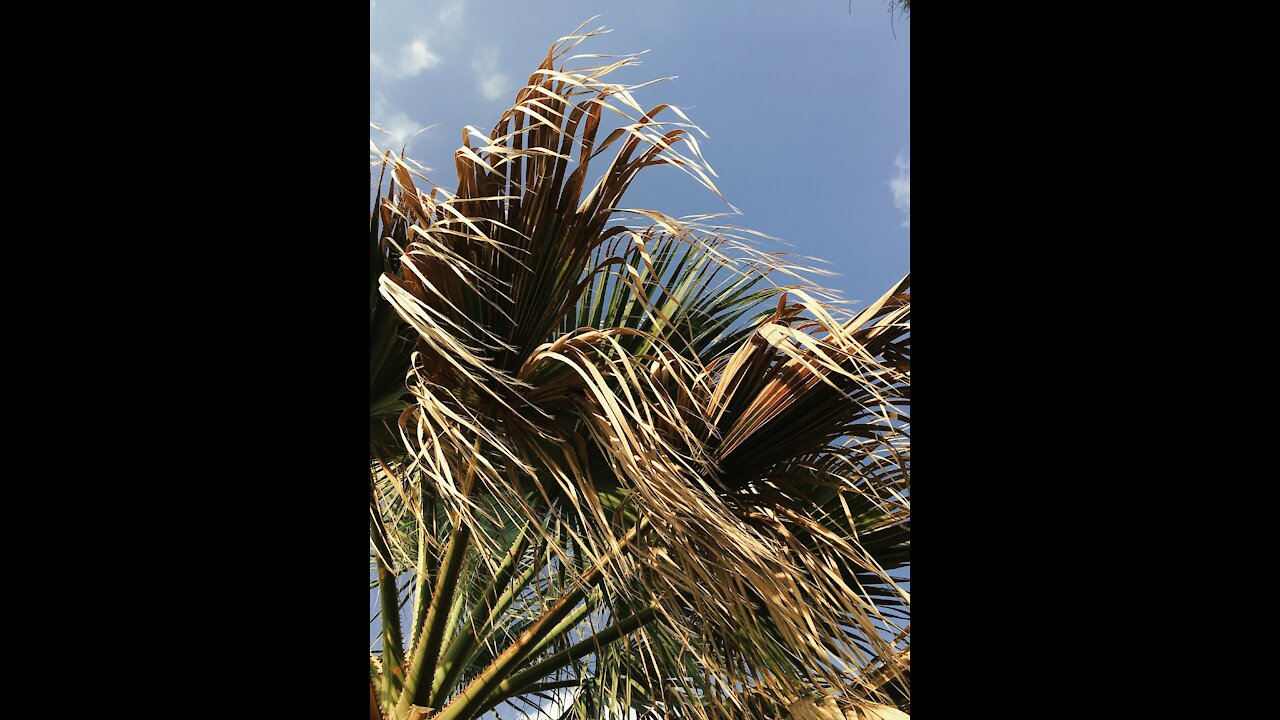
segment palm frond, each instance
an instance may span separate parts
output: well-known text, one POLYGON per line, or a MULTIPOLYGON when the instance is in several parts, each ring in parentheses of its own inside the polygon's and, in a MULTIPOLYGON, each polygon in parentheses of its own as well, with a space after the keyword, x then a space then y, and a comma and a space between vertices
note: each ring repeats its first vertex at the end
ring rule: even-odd
POLYGON ((670 164, 719 196, 688 116, 667 104, 643 110, 630 86, 604 80, 635 57, 570 68, 568 53, 595 33, 578 31, 557 42, 489 134, 468 127, 454 159, 458 182, 453 193, 433 184, 408 159, 373 148, 392 188, 376 185, 371 223, 371 341, 371 538, 383 608, 413 598, 409 619, 384 618, 382 654, 370 666, 386 714, 399 720, 424 707, 440 720, 471 718, 502 702, 571 687, 578 714, 634 710, 651 717, 745 717, 765 706, 872 708, 883 702, 908 703, 909 596, 894 576, 909 564, 909 278, 852 317, 789 255, 762 251, 749 231, 620 205, 641 169, 670 164), (402 595, 392 581, 403 574, 413 583, 402 595))

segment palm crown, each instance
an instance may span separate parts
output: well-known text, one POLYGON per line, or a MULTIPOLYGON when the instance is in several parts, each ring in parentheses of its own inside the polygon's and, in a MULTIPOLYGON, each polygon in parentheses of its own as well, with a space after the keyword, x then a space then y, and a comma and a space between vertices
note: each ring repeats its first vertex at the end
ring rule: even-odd
POLYGON ((630 87, 603 80, 633 56, 570 69, 566 54, 593 33, 575 33, 556 43, 489 135, 468 127, 456 155, 457 191, 436 187, 408 159, 375 149, 370 236, 371 381, 370 534, 380 633, 370 660, 370 717, 476 718, 503 702, 532 704, 557 692, 566 717, 804 717, 837 717, 909 707, 909 595, 897 581, 909 562, 909 280, 852 316, 785 256, 760 250, 752 233, 713 223, 715 216, 675 219, 657 211, 623 208, 623 194, 639 172, 654 165, 673 165, 719 195, 686 115, 672 106, 641 107, 630 87), (600 138, 607 117, 621 124, 600 138))

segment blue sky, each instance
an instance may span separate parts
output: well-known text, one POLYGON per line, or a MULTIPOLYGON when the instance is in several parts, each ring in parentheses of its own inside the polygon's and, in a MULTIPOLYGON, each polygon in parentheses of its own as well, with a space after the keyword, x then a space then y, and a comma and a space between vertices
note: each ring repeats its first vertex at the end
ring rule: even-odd
MULTIPOLYGON (((743 213, 729 221, 790 242, 793 252, 825 259, 836 276, 825 282, 858 303, 872 302, 909 271, 910 145, 910 18, 890 18, 884 0, 808 0, 793 3, 659 0, 641 3, 559 0, 529 2, 482 0, 371 0, 370 45, 370 118, 403 139, 424 126, 436 125, 412 139, 407 155, 436 170, 428 176, 453 189, 452 152, 461 143, 461 128, 468 123, 487 132, 553 42, 596 14, 587 29, 605 26, 613 32, 589 40, 575 52, 623 54, 648 50, 639 63, 609 75, 611 82, 638 83, 660 77, 679 77, 638 91, 637 100, 646 107, 666 102, 681 107, 710 137, 698 141, 725 197, 743 213)), ((626 206, 658 209, 672 216, 727 211, 722 201, 673 168, 657 168, 632 186, 626 206)), ((378 137, 379 147, 398 146, 378 137)))

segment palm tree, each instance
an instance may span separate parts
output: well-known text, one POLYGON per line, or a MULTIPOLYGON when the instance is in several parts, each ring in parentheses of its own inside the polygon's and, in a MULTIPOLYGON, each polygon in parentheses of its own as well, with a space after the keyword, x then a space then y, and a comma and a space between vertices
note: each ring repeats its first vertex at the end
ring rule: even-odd
POLYGON ((635 56, 569 69, 567 53, 593 34, 580 29, 557 42, 488 136, 468 127, 456 155, 457 191, 446 191, 399 154, 374 150, 370 233, 371 409, 369 502, 374 641, 370 656, 370 718, 466 720, 505 704, 526 710, 553 701, 565 718, 863 717, 909 709, 909 594, 899 583, 909 562, 909 278, 854 315, 786 255, 759 250, 756 236, 703 216, 678 220, 657 211, 622 208, 623 193, 642 169, 671 164, 719 195, 685 114, 665 104, 644 110, 629 87, 603 80, 635 56), (604 117, 620 118, 620 126, 600 138, 604 117))

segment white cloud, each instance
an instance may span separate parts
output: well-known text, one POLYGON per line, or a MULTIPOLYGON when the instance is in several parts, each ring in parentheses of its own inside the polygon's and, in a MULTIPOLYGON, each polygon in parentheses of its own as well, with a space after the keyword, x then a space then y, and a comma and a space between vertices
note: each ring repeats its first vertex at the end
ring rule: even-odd
POLYGON ((476 76, 476 81, 483 96, 490 101, 496 100, 512 92, 511 81, 507 75, 498 71, 499 49, 495 47, 490 47, 480 51, 480 52, 472 63, 472 68, 476 76))
POLYGON ((425 69, 429 69, 441 63, 441 59, 429 49, 424 39, 417 39, 401 49, 399 69, 402 78, 415 75, 425 69))
POLYGON ((423 128, 422 124, 415 121, 406 114, 394 108, 382 93, 376 92, 371 99, 370 110, 370 120, 385 131, 386 134, 371 130, 372 134, 371 138, 378 147, 384 150, 390 149, 398 153, 409 138, 423 128))
POLYGON ((463 0, 448 0, 441 5, 433 17, 404 7, 397 8, 395 3, 374 15, 376 0, 370 0, 371 22, 371 45, 379 49, 370 52, 371 79, 376 85, 386 80, 400 80, 413 77, 426 70, 431 70, 444 62, 444 55, 458 43, 464 10, 463 0))
POLYGON ((906 213, 906 219, 901 226, 910 230, 910 159, 900 152, 895 159, 895 164, 898 169, 898 176, 888 181, 893 197, 894 206, 906 213))
POLYGON ((437 16, 437 27, 449 28, 461 21, 463 10, 463 0, 451 0, 442 6, 437 16))
MULTIPOLYGON (((414 116, 433 112, 421 106, 421 85, 434 70, 451 63, 464 67, 467 56, 463 54, 469 46, 464 30, 466 9, 464 0, 437 0, 427 3, 416 0, 370 0, 370 121, 386 132, 371 129, 370 139, 380 148, 399 152, 402 146, 425 127, 414 116)), ((430 82, 441 82, 437 76, 430 82)))
POLYGON ((389 76, 394 79, 402 79, 412 77, 423 71, 433 68, 440 64, 442 60, 430 47, 426 38, 417 38, 399 48, 394 61, 388 61, 376 53, 370 52, 370 68, 373 73, 389 76))

